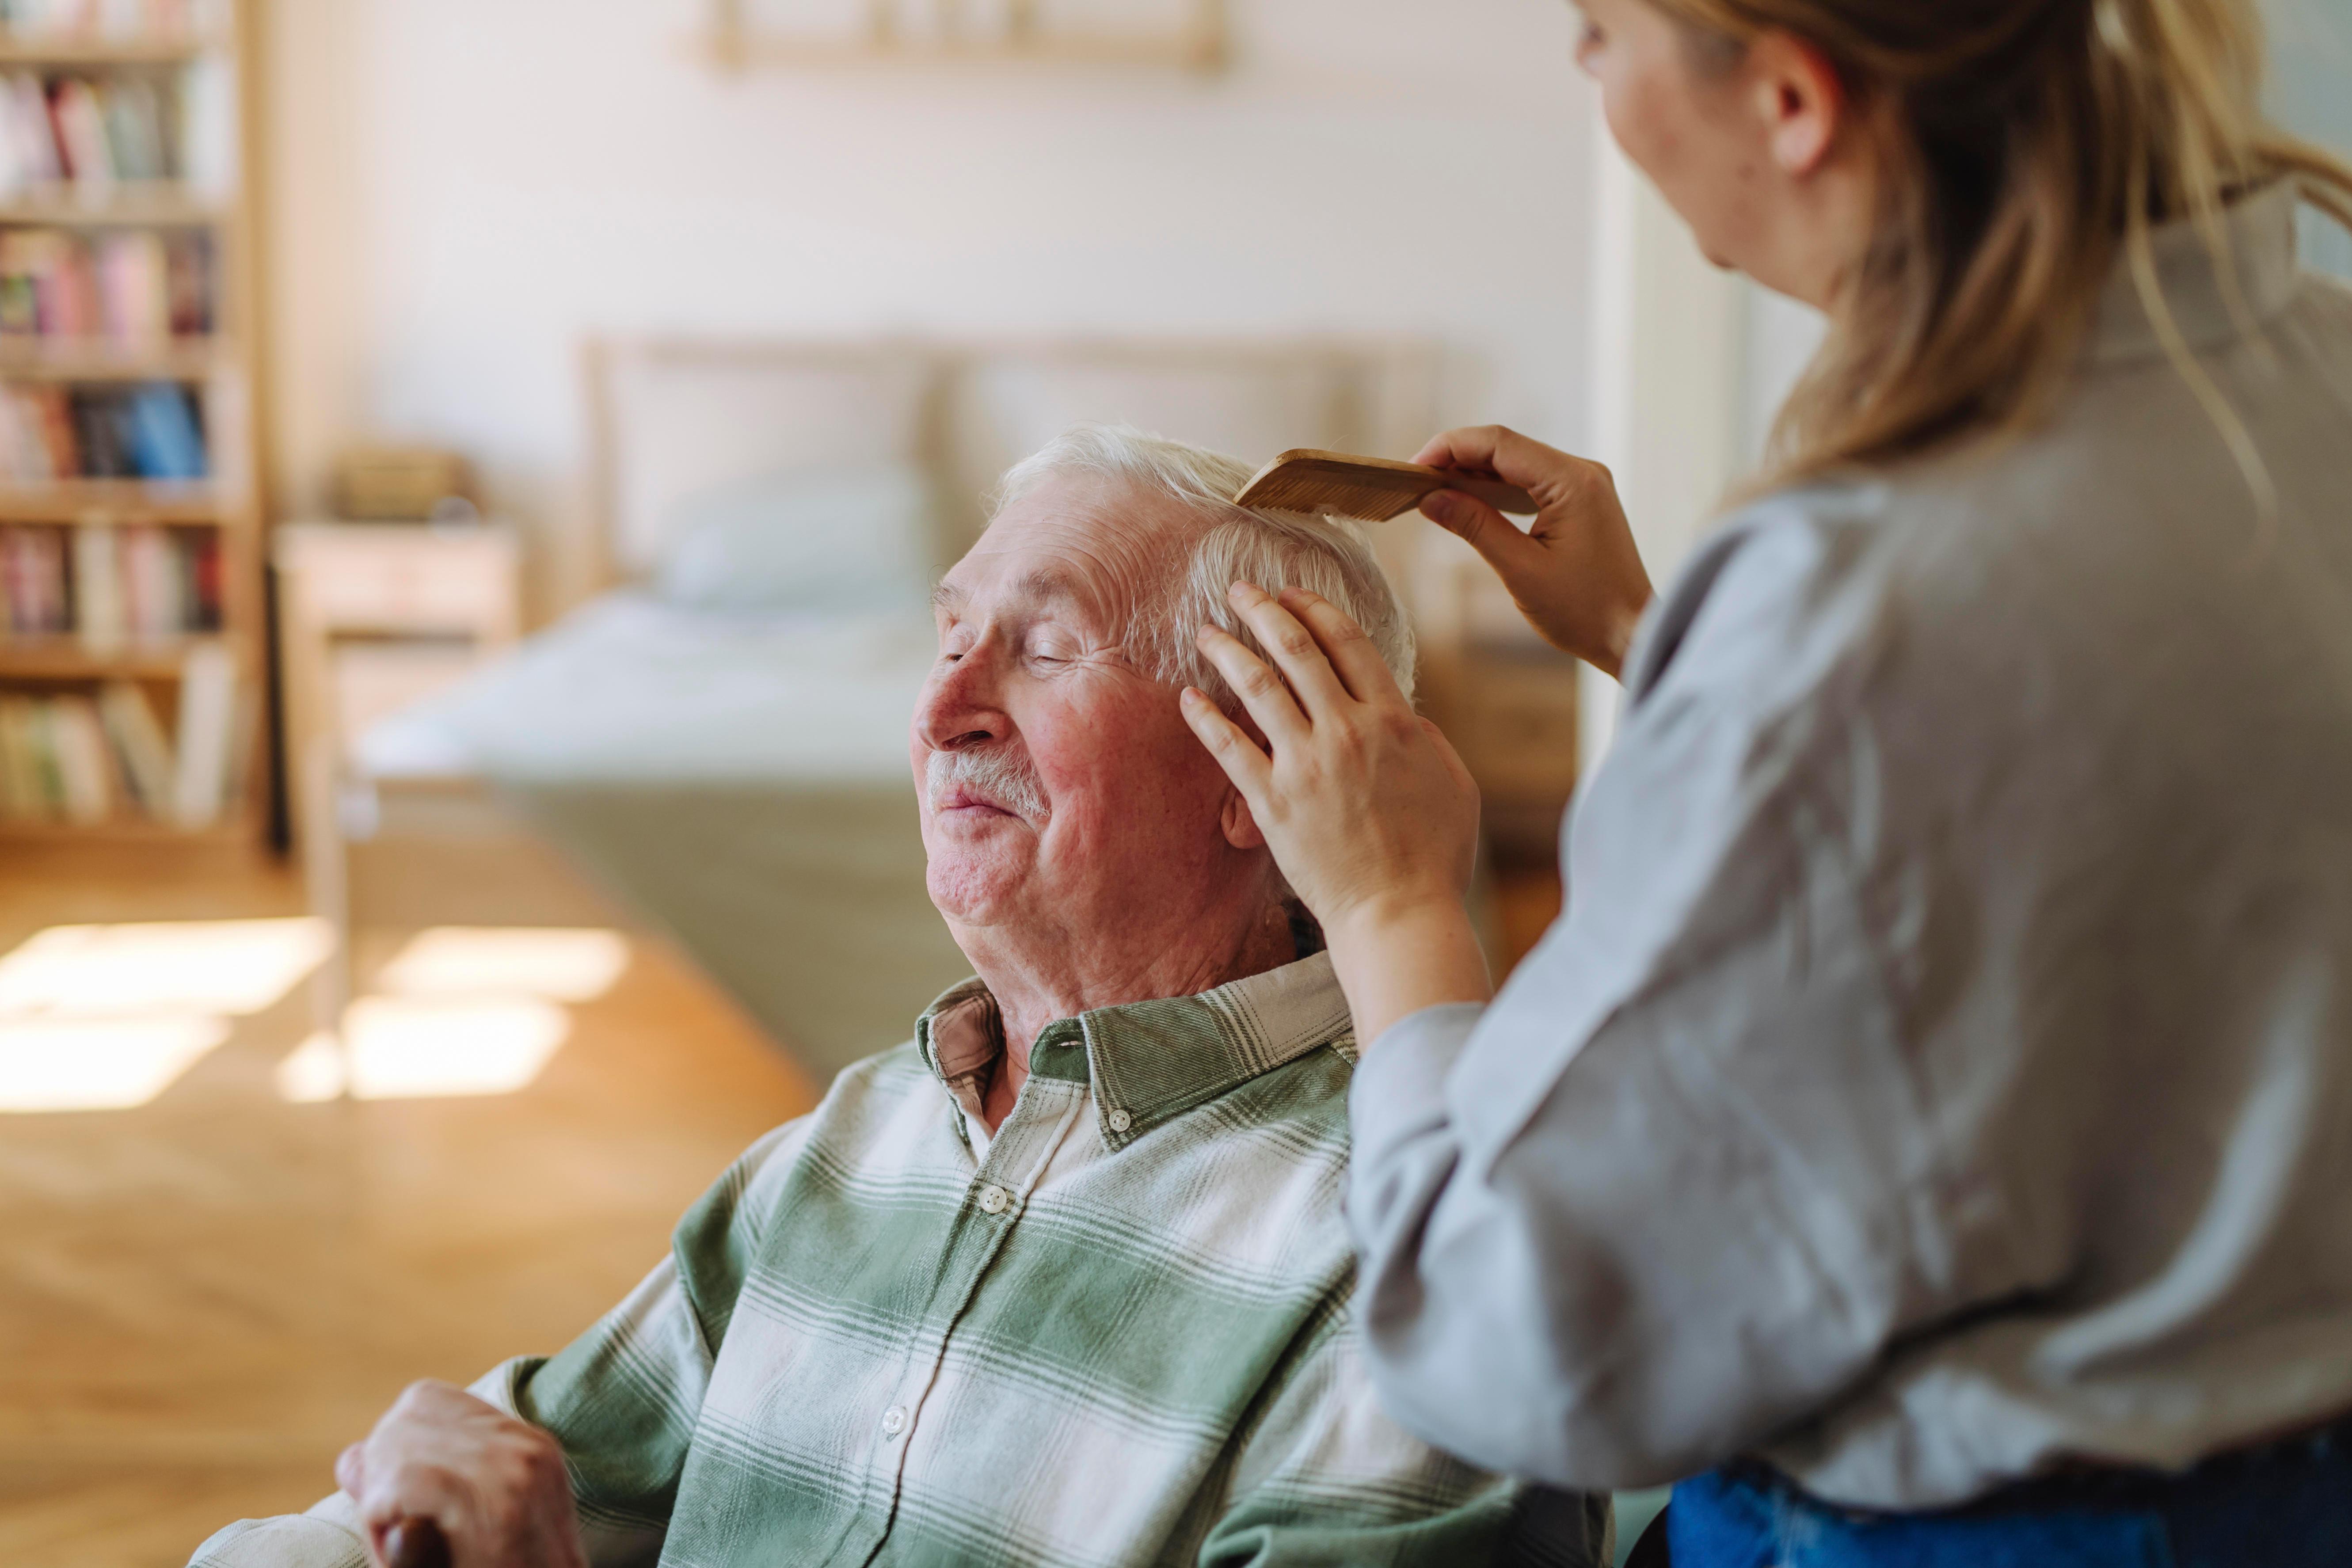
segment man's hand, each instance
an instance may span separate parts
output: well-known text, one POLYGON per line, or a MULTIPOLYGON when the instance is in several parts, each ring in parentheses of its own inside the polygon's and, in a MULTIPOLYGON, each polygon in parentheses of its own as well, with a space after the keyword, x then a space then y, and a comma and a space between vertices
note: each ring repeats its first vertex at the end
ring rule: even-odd
POLYGON ((406 1389, 364 1442, 347 1447, 336 1463, 337 1482, 355 1500, 373 1563, 383 1568, 385 1534, 404 1519, 425 1518, 438 1525, 450 1547, 454 1568, 587 1568, 562 1449, 553 1437, 450 1384, 421 1381, 406 1389))

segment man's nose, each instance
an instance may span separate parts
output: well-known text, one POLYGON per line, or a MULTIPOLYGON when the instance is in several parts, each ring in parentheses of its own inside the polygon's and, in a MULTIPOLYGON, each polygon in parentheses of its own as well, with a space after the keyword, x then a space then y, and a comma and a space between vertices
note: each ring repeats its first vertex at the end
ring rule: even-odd
POLYGON ((925 688, 915 716, 916 731, 925 745, 935 751, 958 751, 1003 739, 1011 733, 1012 724, 997 702, 992 668, 993 660, 983 647, 942 668, 925 688))

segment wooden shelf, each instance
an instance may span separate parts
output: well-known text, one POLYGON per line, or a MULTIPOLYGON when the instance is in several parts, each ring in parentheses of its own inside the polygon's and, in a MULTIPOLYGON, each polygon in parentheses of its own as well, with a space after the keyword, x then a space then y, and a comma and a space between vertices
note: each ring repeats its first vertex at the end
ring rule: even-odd
POLYGON ((108 38, 66 34, 52 36, 11 34, 0 30, 0 66, 129 67, 180 65, 226 47, 218 42, 194 37, 108 38))
POLYGON ((705 44, 708 58, 722 69, 763 68, 833 69, 980 65, 1090 66, 1214 71, 1226 60, 1223 40, 1181 37, 1057 36, 1027 39, 947 38, 908 40, 851 37, 840 38, 754 36, 733 41, 721 36, 705 44))
POLYGON ((252 831, 238 816, 239 808, 232 807, 222 822, 198 828, 184 828, 173 824, 141 818, 115 819, 95 824, 47 819, 0 818, 0 841, 47 841, 97 843, 163 843, 215 846, 236 846, 251 842, 252 831))
POLYGON ((745 0, 705 0, 709 21, 699 47, 707 60, 724 72, 762 68, 820 68, 961 66, 1135 67, 1213 73, 1227 66, 1232 50, 1227 0, 1189 0, 1184 18, 1157 31, 1097 33, 1061 30, 1035 0, 1012 0, 1008 8, 982 16, 962 0, 866 0, 864 26, 836 33, 806 35, 773 30, 751 20, 745 0), (932 24, 910 34, 905 26, 910 15, 919 15, 932 24))
POLYGON ((59 382, 157 381, 197 382, 209 378, 227 363, 226 350, 207 339, 180 339, 159 347, 137 347, 94 340, 0 336, 0 378, 59 382))
POLYGON ((188 653, 200 647, 219 645, 224 639, 209 636, 183 636, 165 638, 130 640, 111 648, 97 649, 72 636, 0 637, 0 680, 17 679, 177 679, 188 653))
POLYGON ((122 182, 86 184, 68 183, 28 187, 0 197, 0 225, 74 227, 136 226, 206 227, 227 223, 232 216, 229 206, 176 182, 122 182))
POLYGON ((75 524, 231 524, 241 520, 217 491, 204 482, 173 483, 135 480, 76 479, 40 486, 0 486, 0 522, 75 524))

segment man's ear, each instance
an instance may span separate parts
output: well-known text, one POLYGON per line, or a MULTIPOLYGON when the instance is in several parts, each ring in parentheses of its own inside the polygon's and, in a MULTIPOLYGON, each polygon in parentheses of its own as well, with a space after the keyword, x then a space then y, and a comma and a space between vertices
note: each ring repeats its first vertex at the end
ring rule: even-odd
MULTIPOLYGON (((1229 845, 1244 850, 1265 847, 1267 842, 1246 801, 1229 782, 1225 784, 1221 807, 1221 826, 1229 845)), ((1262 750, 1268 750, 1263 731, 1246 710, 1231 715, 1252 742, 1262 750)))
POLYGON ((1221 826, 1230 845, 1239 849, 1254 849, 1266 847, 1266 838, 1257 825, 1248 804, 1239 792, 1229 784, 1226 787, 1221 811, 1221 826))
POLYGON ((1754 107, 1761 120, 1770 157, 1785 174, 1800 179, 1811 174, 1827 159, 1848 116, 1849 101, 1845 85, 1832 61, 1815 45, 1786 31, 1768 31, 1750 40, 1745 66, 1754 107))

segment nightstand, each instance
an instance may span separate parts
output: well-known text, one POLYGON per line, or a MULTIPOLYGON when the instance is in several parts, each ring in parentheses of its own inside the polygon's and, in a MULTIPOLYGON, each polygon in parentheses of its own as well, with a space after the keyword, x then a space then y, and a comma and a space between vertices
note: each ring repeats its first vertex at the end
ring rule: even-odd
POLYGON ((351 997, 349 880, 343 813, 352 743, 376 721, 446 689, 515 642, 520 633, 520 548, 515 530, 501 524, 308 522, 282 525, 275 531, 273 553, 289 796, 312 911, 333 924, 335 947, 314 984, 314 1009, 323 1030, 335 1031, 351 997))
POLYGON ((324 737, 341 752, 373 721, 452 684, 520 636, 520 547, 513 529, 498 524, 300 522, 280 526, 274 533, 280 668, 286 700, 289 759, 308 758, 324 737))

